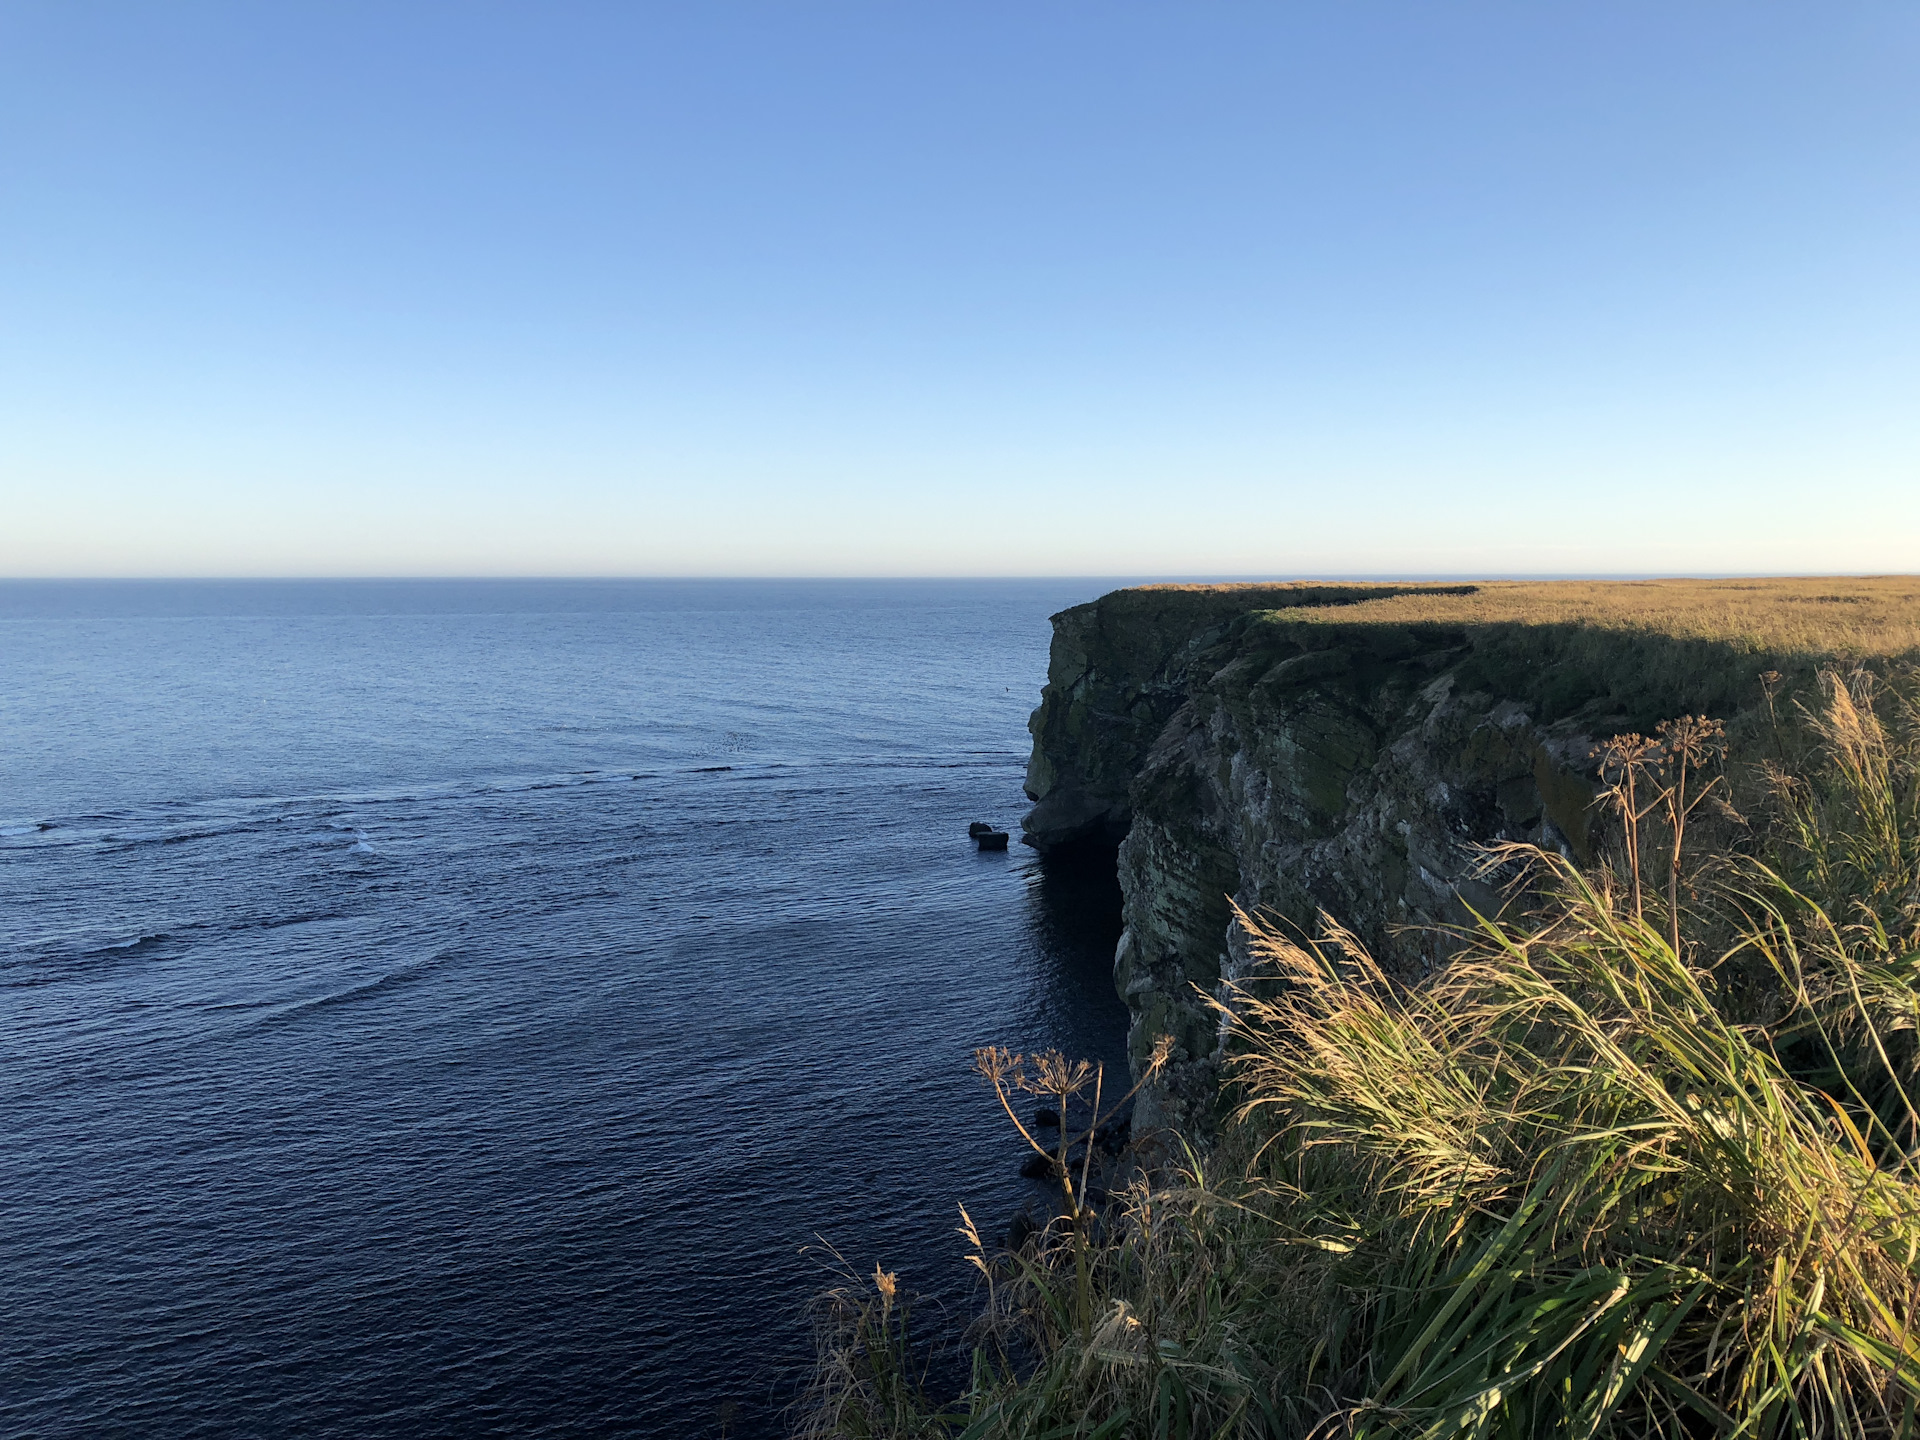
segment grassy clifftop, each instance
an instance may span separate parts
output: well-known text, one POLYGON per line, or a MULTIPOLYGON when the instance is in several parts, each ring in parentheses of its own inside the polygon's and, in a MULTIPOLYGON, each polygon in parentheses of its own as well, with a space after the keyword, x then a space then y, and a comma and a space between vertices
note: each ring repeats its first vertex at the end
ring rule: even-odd
POLYGON ((1784 661, 1826 659, 1867 660, 1920 653, 1920 577, 1803 579, 1499 582, 1447 589, 1427 589, 1372 596, 1345 604, 1288 610, 1289 617, 1305 624, 1482 628, 1518 626, 1564 628, 1685 643, 1709 643, 1740 654, 1772 656, 1784 661))
POLYGON ((1256 610, 1286 610, 1289 618, 1303 624, 1472 627, 1513 624, 1568 626, 1682 640, 1710 641, 1752 653, 1865 659, 1920 653, 1920 576, 1613 581, 1527 581, 1432 585, 1295 583, 1282 585, 1149 585, 1117 593, 1102 603, 1146 610, 1163 607, 1209 617, 1256 610))
POLYGON ((1574 716, 1599 728, 1642 728, 1678 711, 1715 712, 1731 719, 1761 706, 1761 675, 1777 671, 1789 693, 1805 688, 1819 668, 1920 659, 1920 577, 1494 582, 1458 586, 1392 587, 1258 610, 1249 616, 1248 641, 1309 652, 1336 648, 1385 660, 1457 646, 1470 656, 1459 669, 1460 683, 1523 701, 1546 723, 1574 716))
POLYGON ((1714 580, 1487 582, 1464 584, 1318 583, 1144 586, 1117 591, 1054 616, 1055 636, 1046 694, 1030 725, 1036 742, 1027 787, 1037 806, 1025 823, 1028 840, 1044 849, 1094 835, 1116 844, 1129 824, 1128 786, 1169 720, 1207 678, 1234 664, 1288 681, 1340 670, 1362 681, 1388 671, 1451 673, 1457 688, 1521 702, 1541 725, 1565 723, 1596 735, 1641 729, 1677 713, 1713 713, 1744 731, 1763 710, 1763 675, 1779 671, 1788 693, 1804 690, 1819 668, 1920 657, 1920 577, 1714 580), (1285 662, 1318 652, 1324 657, 1291 667, 1285 662))

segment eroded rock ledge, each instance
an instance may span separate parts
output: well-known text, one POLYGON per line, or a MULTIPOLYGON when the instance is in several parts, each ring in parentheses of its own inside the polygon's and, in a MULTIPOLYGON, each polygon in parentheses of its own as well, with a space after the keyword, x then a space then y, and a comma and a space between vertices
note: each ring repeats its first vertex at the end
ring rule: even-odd
POLYGON ((1779 660, 1752 643, 1654 634, 1572 620, 1379 620, 1380 600, 1395 595, 1473 596, 1476 586, 1152 587, 1121 591, 1056 615, 1048 685, 1033 718, 1024 841, 1046 852, 1077 846, 1114 848, 1125 902, 1114 977, 1132 1012, 1130 1043, 1136 1065, 1162 1032, 1177 1045, 1168 1084, 1143 1098, 1142 1123, 1205 1124, 1217 1092, 1219 1025, 1202 998, 1242 972, 1229 940, 1229 901, 1312 928, 1320 911, 1332 913, 1403 978, 1414 979, 1445 959, 1446 941, 1431 928, 1497 908, 1499 896, 1472 877, 1483 843, 1528 840, 1585 860, 1592 854, 1595 739, 1689 710, 1728 715, 1759 702, 1758 675, 1779 660))

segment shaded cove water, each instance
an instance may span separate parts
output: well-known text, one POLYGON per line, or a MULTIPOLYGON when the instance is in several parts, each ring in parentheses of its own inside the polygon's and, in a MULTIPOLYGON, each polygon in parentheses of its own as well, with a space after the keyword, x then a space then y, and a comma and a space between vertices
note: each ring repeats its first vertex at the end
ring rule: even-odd
POLYGON ((1048 872, 1030 853, 976 854, 967 822, 1018 820, 1026 718, 1044 676, 1050 612, 1103 588, 1085 582, 633 582, 7 583, 0 596, 0 1434, 29 1436, 752 1435, 774 1433, 810 1352, 802 1313, 826 1273, 803 1249, 822 1236, 862 1269, 879 1261, 959 1313, 968 1304, 955 1204, 1003 1221, 1035 1197, 1004 1119, 967 1068, 975 1045, 1054 1046, 1123 1066, 1124 1013, 1108 978, 1118 899, 1110 876, 1048 872))

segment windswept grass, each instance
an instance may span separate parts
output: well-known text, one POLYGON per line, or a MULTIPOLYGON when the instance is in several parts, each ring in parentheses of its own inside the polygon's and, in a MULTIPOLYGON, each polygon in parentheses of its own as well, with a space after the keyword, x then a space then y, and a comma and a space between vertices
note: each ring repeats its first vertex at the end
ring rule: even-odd
POLYGON ((915 1343, 910 1298, 901 1295, 896 1275, 876 1265, 870 1277, 857 1273, 836 1250, 826 1247, 838 1282, 815 1297, 811 1312, 817 1364, 801 1404, 797 1440, 882 1440, 932 1440, 950 1436, 958 1414, 940 1413, 928 1396, 926 1351, 915 1343))
POLYGON ((1311 941, 1241 915, 1272 984, 1226 1007, 1236 1050, 1237 1120, 1213 1150, 1138 1179, 1088 1255, 1057 1230, 1010 1256, 975 1249, 988 1282, 971 1387, 944 1416, 923 1405, 897 1424, 872 1411, 815 1433, 998 1436, 1887 1436, 1915 1434, 1920 1391, 1920 1043, 1914 710, 1858 677, 1829 677, 1819 706, 1780 722, 1816 747, 1801 765, 1776 767, 1775 840, 1764 857, 1731 857, 1635 896, 1625 873, 1582 874, 1557 856, 1509 847, 1490 860, 1530 868, 1540 908, 1523 923, 1482 922, 1450 967, 1418 989, 1399 986, 1336 924, 1311 941))
POLYGON ((1784 861, 1799 886, 1854 919, 1909 932, 1920 919, 1920 704, 1914 672, 1897 672, 1891 685, 1864 668, 1844 677, 1829 671, 1820 677, 1824 703, 1812 709, 1796 703, 1793 716, 1783 717, 1770 687, 1768 701, 1777 758, 1766 769, 1781 813, 1784 861), (1787 762, 1795 728, 1810 736, 1822 764, 1795 767, 1787 762))

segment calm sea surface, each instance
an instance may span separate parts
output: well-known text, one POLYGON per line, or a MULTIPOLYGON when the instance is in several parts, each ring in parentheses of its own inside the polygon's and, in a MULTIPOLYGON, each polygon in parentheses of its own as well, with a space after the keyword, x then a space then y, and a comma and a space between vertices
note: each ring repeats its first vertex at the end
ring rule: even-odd
POLYGON ((1044 681, 1049 613, 1107 587, 1086 582, 438 582, 0 583, 0 1432, 12 1436, 754 1435, 773 1432, 808 1350, 804 1302, 825 1281, 814 1237, 965 1310, 955 1204, 1003 1221, 1033 1195, 1004 1121, 967 1068, 971 1048, 991 1041, 1120 1060, 1124 1014, 1108 979, 1117 899, 1109 877, 1047 873, 1030 853, 976 854, 967 822, 1017 823, 1028 714, 1044 681))

